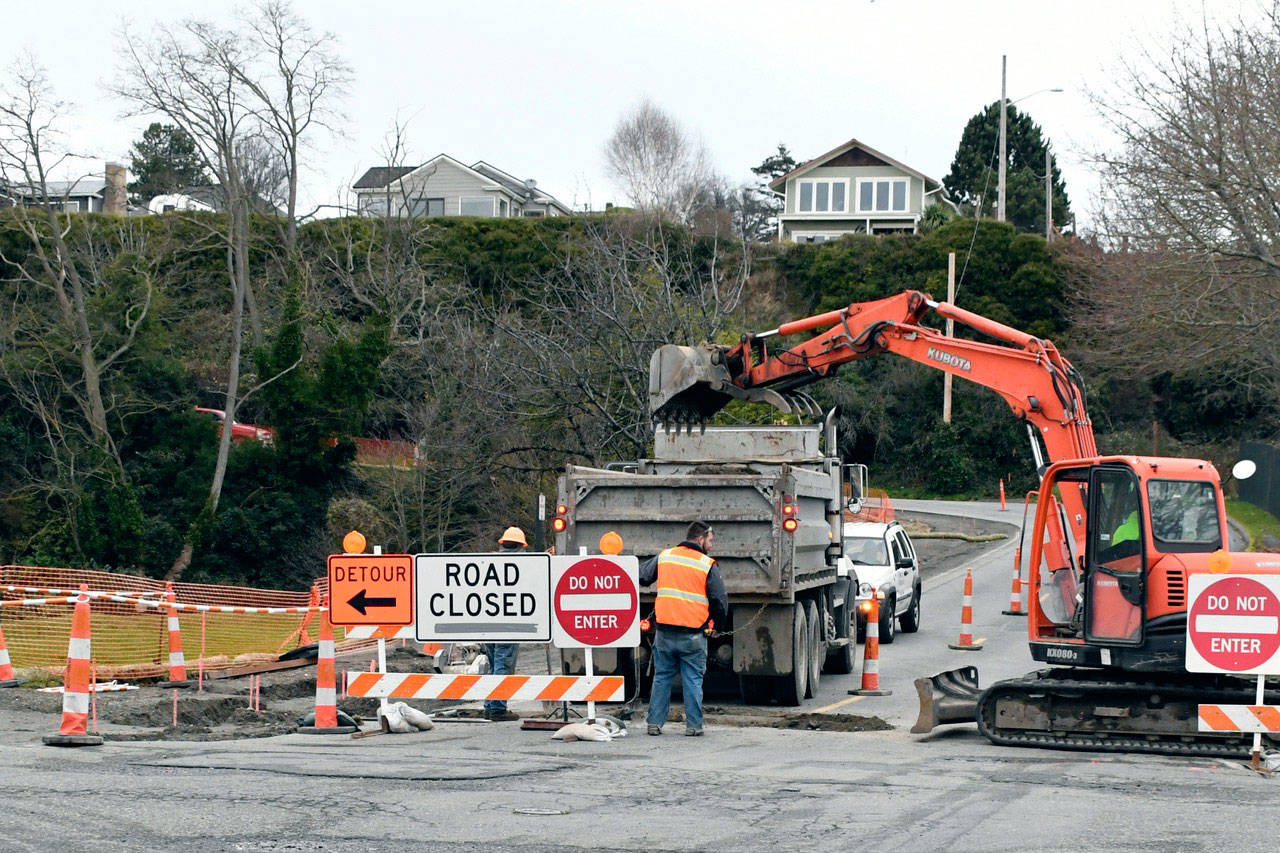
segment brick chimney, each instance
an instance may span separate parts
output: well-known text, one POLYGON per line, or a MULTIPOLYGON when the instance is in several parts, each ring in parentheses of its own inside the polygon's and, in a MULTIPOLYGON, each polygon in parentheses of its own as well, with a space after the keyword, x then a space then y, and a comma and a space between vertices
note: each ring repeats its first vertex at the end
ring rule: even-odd
POLYGON ((126 169, 123 165, 116 163, 107 163, 105 167, 105 174, 106 186, 104 190, 103 212, 110 213, 125 214, 127 207, 126 182, 126 169))

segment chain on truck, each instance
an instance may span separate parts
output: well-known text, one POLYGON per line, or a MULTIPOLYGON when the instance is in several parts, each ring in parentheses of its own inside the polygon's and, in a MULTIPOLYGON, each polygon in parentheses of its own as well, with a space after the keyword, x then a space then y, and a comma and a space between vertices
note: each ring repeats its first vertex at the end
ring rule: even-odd
MULTIPOLYGON (((627 551, 643 561, 680 542, 690 522, 703 519, 717 531, 713 556, 719 562, 730 604, 730 625, 717 627, 709 642, 708 679, 735 679, 748 703, 776 700, 790 706, 816 694, 821 673, 852 673, 856 656, 853 608, 857 579, 840 573, 841 529, 847 481, 854 500, 861 494, 866 469, 859 465, 842 466, 837 451, 834 409, 820 424, 789 426, 737 426, 655 430, 652 458, 602 469, 570 465, 559 479, 557 512, 553 524, 558 554, 574 554, 584 547, 593 552, 601 535, 612 530, 621 535, 627 551)), ((651 636, 637 650, 595 650, 596 671, 621 673, 628 678, 628 694, 633 695, 635 674, 648 671, 651 636)), ((641 613, 653 611, 653 592, 642 596, 641 613)))

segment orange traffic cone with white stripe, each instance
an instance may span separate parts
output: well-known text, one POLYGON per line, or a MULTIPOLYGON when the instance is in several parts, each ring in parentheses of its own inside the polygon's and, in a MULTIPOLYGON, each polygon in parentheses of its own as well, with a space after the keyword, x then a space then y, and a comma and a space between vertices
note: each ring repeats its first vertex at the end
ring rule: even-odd
POLYGON ((314 734, 344 734, 358 731, 358 725, 339 725, 337 708, 333 629, 328 610, 328 596, 321 600, 322 612, 318 614, 318 628, 319 632, 314 719, 312 725, 303 725, 297 730, 301 733, 314 734))
POLYGON ((1002 615, 1024 616, 1022 597, 1023 583, 1020 577, 1021 555, 1020 545, 1015 551, 1010 604, 1008 609, 1002 611, 1002 615))
POLYGON ((165 598, 169 602, 167 624, 168 629, 169 667, 169 681, 161 682, 156 686, 163 688, 189 688, 192 684, 187 678, 185 659, 183 654, 178 613, 176 606, 176 595, 173 588, 172 582, 166 582, 166 589, 165 598))
POLYGON ((870 599, 870 608, 866 618, 867 622, 864 643, 864 665, 860 689, 848 690, 848 695, 859 695, 870 696, 891 695, 891 690, 880 689, 878 659, 879 651, 879 613, 880 601, 874 589, 870 599))
POLYGON ((957 650, 980 650, 983 645, 974 643, 972 633, 972 596, 973 582, 971 569, 967 569, 963 589, 961 632, 957 644, 948 644, 949 648, 957 650))
POLYGON ((91 649, 90 608, 87 585, 81 584, 73 613, 63 694, 63 709, 61 726, 58 734, 42 737, 46 745, 69 746, 102 745, 102 736, 87 734, 87 726, 90 699, 89 688, 91 649))
POLYGON ((2 629, 0 629, 0 688, 17 687, 23 682, 15 676, 16 674, 11 662, 4 634, 2 629))

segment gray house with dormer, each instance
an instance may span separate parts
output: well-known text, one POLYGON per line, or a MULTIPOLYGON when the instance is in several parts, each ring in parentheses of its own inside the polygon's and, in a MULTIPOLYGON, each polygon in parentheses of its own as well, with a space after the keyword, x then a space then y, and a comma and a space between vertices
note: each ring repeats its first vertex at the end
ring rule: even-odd
POLYGON ((768 187, 785 198, 784 208, 778 217, 778 240, 794 242, 823 242, 851 234, 915 233, 924 210, 935 204, 944 204, 955 210, 942 183, 852 138, 842 145, 806 162, 790 172, 771 181, 768 187))
POLYGON ((364 216, 402 216, 415 217, 470 216, 501 218, 558 216, 571 214, 570 208, 538 187, 533 179, 519 179, 483 161, 467 165, 445 154, 440 154, 418 167, 372 167, 353 186, 358 214, 364 216))

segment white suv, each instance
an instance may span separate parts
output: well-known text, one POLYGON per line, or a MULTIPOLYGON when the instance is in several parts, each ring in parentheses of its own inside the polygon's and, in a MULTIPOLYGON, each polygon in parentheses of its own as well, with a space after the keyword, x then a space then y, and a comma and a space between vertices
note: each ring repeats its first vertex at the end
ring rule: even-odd
POLYGON ((888 523, 846 522, 843 527, 843 559, 848 561, 859 582, 857 597, 858 638, 865 639, 866 621, 873 589, 880 601, 879 642, 892 643, 895 638, 895 623, 900 624, 902 632, 912 633, 920 628, 920 613, 921 583, 918 558, 907 532, 899 522, 888 523))

